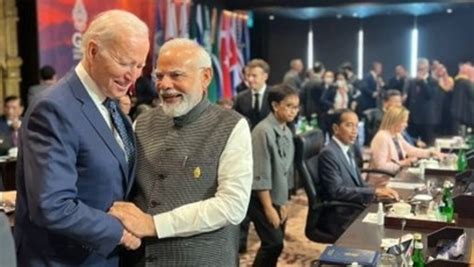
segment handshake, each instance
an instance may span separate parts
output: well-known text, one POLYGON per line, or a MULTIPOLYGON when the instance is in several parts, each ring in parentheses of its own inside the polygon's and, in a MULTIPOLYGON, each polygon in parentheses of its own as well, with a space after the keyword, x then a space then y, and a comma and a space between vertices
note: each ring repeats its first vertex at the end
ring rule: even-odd
POLYGON ((122 245, 126 248, 130 250, 134 250, 138 249, 141 245, 141 239, 144 237, 150 237, 157 236, 154 221, 152 216, 143 212, 137 207, 133 203, 125 202, 115 202, 111 208, 108 213, 112 216, 120 220, 124 228, 123 234, 119 244, 122 245))

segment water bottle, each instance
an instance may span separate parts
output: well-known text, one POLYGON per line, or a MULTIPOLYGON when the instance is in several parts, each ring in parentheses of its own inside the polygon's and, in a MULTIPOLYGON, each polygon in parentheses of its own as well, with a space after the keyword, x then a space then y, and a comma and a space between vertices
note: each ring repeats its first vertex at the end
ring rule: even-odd
POLYGON ((362 121, 361 120, 358 124, 358 130, 357 141, 359 145, 359 147, 363 148, 365 141, 365 123, 362 121))
POLYGON ((308 125, 306 117, 302 117, 300 125, 300 133, 303 133, 307 131, 307 127, 308 125))
POLYGON ((310 123, 310 125, 313 129, 317 129, 318 128, 318 124, 317 115, 318 114, 315 113, 311 114, 311 119, 309 125, 310 123))
POLYGON ((451 182, 447 181, 445 181, 443 185, 443 189, 442 204, 444 204, 440 207, 440 211, 442 215, 446 218, 446 222, 450 223, 453 221, 454 213, 454 204, 452 194, 452 186, 451 182))
POLYGON ((423 160, 422 159, 419 163, 419 176, 421 180, 425 180, 425 166, 426 162, 423 160))
POLYGON ((465 153, 463 149, 460 149, 457 160, 457 170, 458 172, 462 172, 466 170, 467 166, 467 161, 465 153))
POLYGON ((377 220, 377 224, 380 225, 384 225, 384 216, 383 203, 381 202, 378 203, 377 220))

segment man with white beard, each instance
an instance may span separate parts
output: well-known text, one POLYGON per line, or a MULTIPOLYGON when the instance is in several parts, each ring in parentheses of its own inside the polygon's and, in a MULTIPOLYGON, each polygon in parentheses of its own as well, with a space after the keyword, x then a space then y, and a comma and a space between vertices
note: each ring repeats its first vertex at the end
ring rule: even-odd
POLYGON ((250 133, 248 122, 234 111, 225 109, 210 103, 207 99, 206 91, 212 79, 211 59, 205 50, 193 41, 185 39, 174 39, 164 44, 160 50, 156 68, 156 85, 162 105, 141 115, 136 123, 137 151, 137 171, 135 189, 131 196, 132 203, 116 202, 110 213, 120 219, 125 227, 138 237, 144 238, 142 248, 137 252, 125 256, 125 266, 238 266, 238 226, 246 214, 251 190, 253 166, 250 133))

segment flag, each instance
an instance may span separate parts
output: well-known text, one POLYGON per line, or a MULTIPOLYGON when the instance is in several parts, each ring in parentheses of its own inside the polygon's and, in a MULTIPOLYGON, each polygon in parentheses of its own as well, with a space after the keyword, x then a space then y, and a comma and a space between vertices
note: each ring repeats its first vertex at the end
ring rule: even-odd
POLYGON ((167 2, 166 15, 167 19, 166 20, 165 41, 175 38, 178 36, 177 22, 176 17, 176 13, 175 4, 173 0, 168 0, 167 2))
POLYGON ((232 78, 232 95, 236 95, 236 87, 242 82, 242 78, 241 73, 242 69, 245 65, 243 57, 240 49, 238 45, 238 40, 237 36, 239 33, 239 27, 238 29, 240 17, 234 13, 231 17, 230 39, 230 43, 232 51, 232 57, 236 57, 237 61, 231 66, 232 78))
POLYGON ((182 1, 181 4, 180 8, 179 25, 179 37, 184 38, 189 38, 189 34, 188 15, 188 5, 186 1, 182 1))
POLYGON ((231 98, 233 95, 233 90, 232 73, 238 66, 238 58, 237 49, 235 41, 235 38, 233 38, 232 27, 232 15, 230 12, 224 11, 222 15, 220 26, 220 36, 219 40, 220 46, 220 57, 222 72, 222 82, 223 86, 222 90, 224 98, 231 98))
POLYGON ((221 98, 222 94, 221 95, 222 81, 222 72, 219 55, 220 55, 219 48, 219 37, 217 29, 219 22, 220 17, 218 12, 215 7, 212 12, 212 17, 210 25, 211 30, 210 31, 210 42, 212 46, 211 57, 213 65, 213 78, 209 87, 208 92, 208 99, 213 102, 215 102, 221 98))
POLYGON ((152 64, 152 68, 155 68, 158 54, 160 46, 164 43, 163 25, 162 18, 161 8, 160 7, 160 3, 156 3, 156 10, 155 29, 154 36, 153 41, 154 39, 153 53, 152 64))
POLYGON ((212 46, 211 27, 211 18, 209 9, 208 5, 204 7, 204 12, 202 20, 203 24, 202 25, 202 33, 203 31, 202 37, 203 41, 203 45, 208 52, 212 54, 212 46))
POLYGON ((194 40, 201 45, 203 45, 202 36, 203 31, 202 28, 202 8, 201 4, 196 4, 198 5, 193 5, 191 9, 190 24, 190 39, 194 40))
POLYGON ((250 61, 250 37, 249 28, 247 22, 247 18, 246 18, 242 20, 243 32, 241 37, 242 49, 242 53, 244 58, 244 62, 247 63, 250 61))

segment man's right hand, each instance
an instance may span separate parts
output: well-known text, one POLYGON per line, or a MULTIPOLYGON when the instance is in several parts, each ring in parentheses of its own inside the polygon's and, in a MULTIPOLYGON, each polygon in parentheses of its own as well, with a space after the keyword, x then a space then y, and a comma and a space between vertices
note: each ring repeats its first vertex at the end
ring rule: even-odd
POLYGON ((390 188, 386 187, 377 187, 375 190, 375 195, 379 198, 387 198, 394 199, 398 201, 399 199, 399 193, 394 190, 390 188))
POLYGON ((267 210, 265 210, 265 214, 267 219, 272 225, 276 230, 279 226, 280 226, 281 222, 280 216, 279 215, 275 208, 272 207, 267 210))
POLYGON ((122 237, 120 241, 120 245, 123 245, 126 249, 130 250, 134 250, 138 249, 141 245, 141 239, 138 238, 126 230, 124 228, 122 237))

